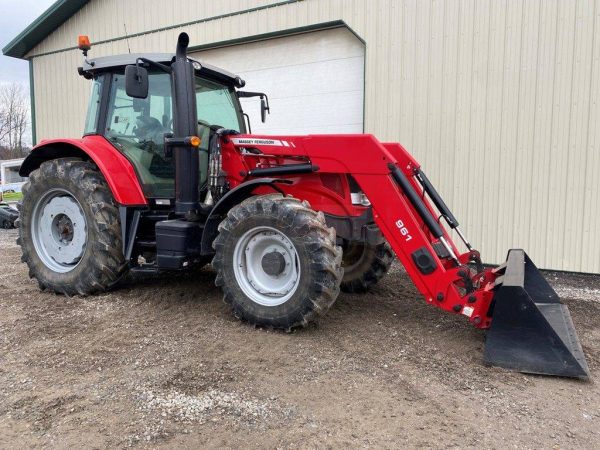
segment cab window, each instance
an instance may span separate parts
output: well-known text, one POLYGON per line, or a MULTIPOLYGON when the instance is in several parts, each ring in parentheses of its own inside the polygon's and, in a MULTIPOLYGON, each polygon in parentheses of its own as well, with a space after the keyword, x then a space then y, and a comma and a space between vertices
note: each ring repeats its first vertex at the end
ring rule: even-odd
POLYGON ((98 121, 99 115, 99 104, 100 106, 102 88, 104 77, 100 77, 95 79, 92 83, 91 95, 90 96, 84 129, 84 134, 93 134, 97 132, 98 121))
POLYGON ((231 129, 245 133, 245 129, 241 114, 239 103, 233 89, 223 85, 200 77, 195 77, 197 114, 199 125, 199 133, 202 140, 201 148, 208 148, 210 127, 231 129))
POLYGON ((172 133, 172 108, 170 75, 163 73, 150 73, 149 78, 149 96, 145 99, 135 99, 128 96, 125 90, 125 78, 123 74, 114 74, 112 78, 106 127, 104 135, 108 139, 124 153, 133 164, 140 180, 146 197, 174 197, 174 171, 172 159, 164 156, 164 133, 172 133))

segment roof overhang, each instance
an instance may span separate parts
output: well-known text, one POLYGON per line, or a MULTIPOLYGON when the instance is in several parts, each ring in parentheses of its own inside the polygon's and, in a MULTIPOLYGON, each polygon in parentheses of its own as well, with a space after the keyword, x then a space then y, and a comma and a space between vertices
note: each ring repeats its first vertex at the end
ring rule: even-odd
MULTIPOLYGON (((144 58, 159 63, 170 65, 175 56, 173 53, 148 53, 146 54, 125 54, 100 57, 84 61, 83 65, 80 69, 80 73, 85 76, 85 72, 92 74, 127 65, 135 65, 139 58, 144 58)), ((243 87, 245 83, 239 76, 228 71, 212 65, 197 61, 200 65, 200 69, 196 69, 196 72, 235 86, 239 88, 243 87)), ((188 59, 195 61, 193 58, 188 59)))
POLYGON ((91 0, 59 0, 52 4, 49 8, 2 49, 4 55, 22 59, 29 52, 78 11, 91 0))

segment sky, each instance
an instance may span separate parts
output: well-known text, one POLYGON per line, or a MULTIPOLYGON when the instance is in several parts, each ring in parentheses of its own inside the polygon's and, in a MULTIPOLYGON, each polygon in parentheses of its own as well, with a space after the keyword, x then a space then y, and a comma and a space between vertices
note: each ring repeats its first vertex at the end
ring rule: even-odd
MULTIPOLYGON (((0 0, 0 48, 4 47, 50 6, 55 0, 0 0)), ((0 83, 5 83, 18 82, 22 83, 28 88, 29 81, 28 62, 23 60, 0 55, 0 83)))

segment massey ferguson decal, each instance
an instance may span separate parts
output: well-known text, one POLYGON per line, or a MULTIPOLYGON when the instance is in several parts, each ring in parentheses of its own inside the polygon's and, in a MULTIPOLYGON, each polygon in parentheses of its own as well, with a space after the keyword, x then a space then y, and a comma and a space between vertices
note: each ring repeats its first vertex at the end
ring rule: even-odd
POLYGON ((231 138, 232 142, 236 145, 243 146, 281 146, 290 147, 290 146, 294 147, 293 143, 289 143, 286 141, 268 139, 244 138, 231 138))

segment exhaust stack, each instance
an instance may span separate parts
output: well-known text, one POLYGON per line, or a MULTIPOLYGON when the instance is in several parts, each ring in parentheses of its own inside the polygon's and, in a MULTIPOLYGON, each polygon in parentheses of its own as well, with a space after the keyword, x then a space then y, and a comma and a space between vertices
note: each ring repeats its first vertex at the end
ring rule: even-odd
MULTIPOLYGON (((175 138, 184 139, 185 137, 197 135, 196 96, 189 94, 195 92, 194 69, 192 63, 187 57, 187 49, 189 42, 189 36, 185 33, 181 33, 178 38, 175 60, 171 66, 172 70, 173 118, 173 129, 175 138)), ((173 149, 175 168, 175 189, 176 199, 175 212, 180 215, 194 214, 199 208, 198 190, 199 182, 199 152, 197 148, 186 145, 174 145, 173 149)))

